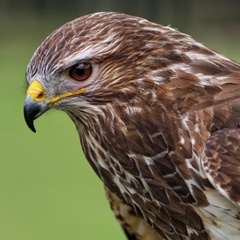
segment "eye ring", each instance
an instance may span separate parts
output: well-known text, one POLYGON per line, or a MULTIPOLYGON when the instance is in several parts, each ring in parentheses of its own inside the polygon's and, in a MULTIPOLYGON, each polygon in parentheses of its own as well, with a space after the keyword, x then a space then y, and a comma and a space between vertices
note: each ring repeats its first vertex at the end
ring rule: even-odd
POLYGON ((92 71, 92 65, 88 62, 81 62, 71 67, 69 71, 69 77, 77 81, 83 81, 85 80, 91 75, 92 71))

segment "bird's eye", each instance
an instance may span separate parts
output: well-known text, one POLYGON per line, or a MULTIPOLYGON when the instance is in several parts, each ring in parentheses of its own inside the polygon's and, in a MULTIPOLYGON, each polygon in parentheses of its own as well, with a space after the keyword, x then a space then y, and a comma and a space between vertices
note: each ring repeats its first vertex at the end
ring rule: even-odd
POLYGON ((83 81, 85 80, 91 75, 92 71, 92 67, 90 63, 86 62, 82 62, 82 63, 77 64, 72 67, 69 72, 69 76, 75 80, 78 81, 83 81))

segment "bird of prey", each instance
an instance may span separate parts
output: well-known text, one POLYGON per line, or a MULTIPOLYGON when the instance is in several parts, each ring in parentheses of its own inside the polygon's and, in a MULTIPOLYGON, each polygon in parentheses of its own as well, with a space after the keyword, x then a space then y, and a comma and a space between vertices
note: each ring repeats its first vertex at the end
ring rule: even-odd
POLYGON ((24 107, 25 120, 30 129, 35 131, 33 121, 49 109, 58 109, 67 113, 74 123, 78 132, 83 150, 88 161, 103 183, 112 209, 125 231, 128 239, 141 240, 213 240, 240 239, 240 90, 240 65, 233 61, 207 48, 189 36, 169 27, 165 27, 141 18, 113 12, 101 12, 80 17, 63 25, 48 36, 35 52, 27 68, 28 89, 24 107))

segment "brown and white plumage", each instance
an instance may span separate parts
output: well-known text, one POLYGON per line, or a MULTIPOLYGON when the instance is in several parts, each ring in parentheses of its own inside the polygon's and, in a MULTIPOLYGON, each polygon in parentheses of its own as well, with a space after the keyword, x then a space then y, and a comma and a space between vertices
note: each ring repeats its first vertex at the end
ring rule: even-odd
POLYGON ((26 122, 34 131, 33 120, 51 107, 65 111, 74 122, 79 134, 83 150, 89 162, 106 187, 108 197, 117 218, 129 234, 140 240, 155 239, 172 239, 176 240, 199 239, 238 239, 240 234, 239 206, 240 198, 239 184, 240 180, 240 129, 240 105, 239 101, 240 85, 240 65, 205 47, 188 36, 169 27, 165 27, 140 18, 118 13, 96 13, 76 19, 64 25, 47 37, 34 54, 27 68, 27 79, 30 85, 28 89, 24 110, 26 122), (77 81, 71 73, 81 63, 87 63, 92 69, 83 80, 77 81))

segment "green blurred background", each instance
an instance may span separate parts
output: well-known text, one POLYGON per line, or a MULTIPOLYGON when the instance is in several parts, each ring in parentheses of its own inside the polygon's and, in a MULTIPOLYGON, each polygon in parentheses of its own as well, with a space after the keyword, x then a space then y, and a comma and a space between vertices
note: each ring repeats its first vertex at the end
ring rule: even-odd
POLYGON ((101 183, 90 168, 81 151, 78 137, 73 124, 63 112, 51 111, 36 121, 37 134, 33 134, 25 125, 22 112, 25 92, 25 68, 31 56, 37 47, 51 31, 68 21, 82 15, 98 11, 118 11, 141 16, 165 25, 169 25, 191 35, 208 46, 236 60, 240 59, 240 0, 220 0, 216 1, 206 0, 199 1, 191 0, 167 0, 163 1, 157 0, 136 1, 90 0, 86 1, 40 0, 19 1, 13 0, 0 0, 0 108, 1 112, 0 125, 1 138, 0 167, 0 240, 66 240, 89 239, 119 240, 124 239, 124 235, 114 218, 106 201, 101 183))

